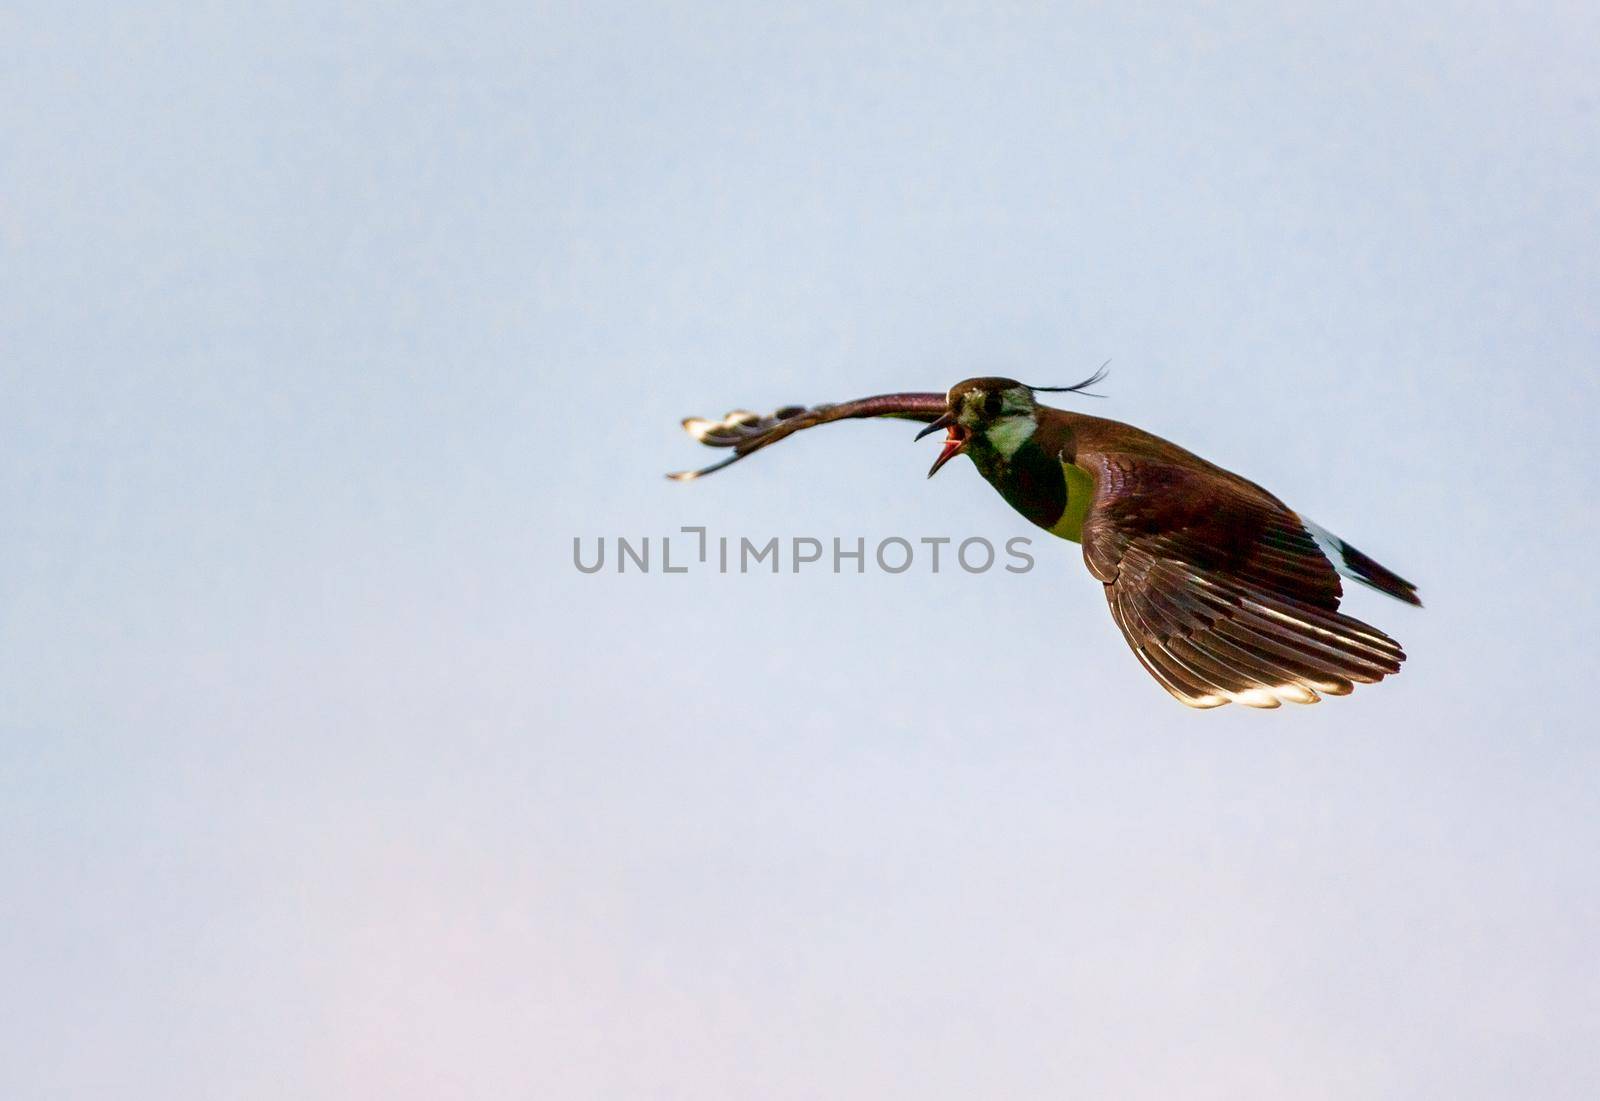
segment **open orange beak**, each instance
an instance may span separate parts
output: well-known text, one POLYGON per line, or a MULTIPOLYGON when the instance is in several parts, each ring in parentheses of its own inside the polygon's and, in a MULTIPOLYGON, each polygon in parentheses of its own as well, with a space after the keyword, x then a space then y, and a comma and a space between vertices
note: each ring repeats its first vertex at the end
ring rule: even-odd
POLYGON ((929 470, 927 475, 930 479, 946 463, 964 450, 969 440, 967 430, 956 422, 954 412, 947 412, 921 431, 915 436, 918 440, 942 428, 949 430, 943 449, 929 470))

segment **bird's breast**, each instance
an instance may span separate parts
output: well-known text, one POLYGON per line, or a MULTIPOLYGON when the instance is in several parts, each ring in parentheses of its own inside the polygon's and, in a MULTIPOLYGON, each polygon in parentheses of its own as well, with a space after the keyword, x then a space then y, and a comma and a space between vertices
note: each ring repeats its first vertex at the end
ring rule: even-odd
POLYGON ((980 471, 1010 505, 1031 522, 1061 538, 1081 542, 1082 524, 1093 493, 1092 479, 1087 473, 1030 441, 1015 451, 1008 460, 993 452, 974 453, 973 458, 980 471))
POLYGON ((1082 529, 1094 492, 1094 481, 1089 473, 1072 463, 1058 459, 1066 487, 1067 500, 1061 515, 1049 529, 1055 535, 1074 542, 1082 543, 1082 529))

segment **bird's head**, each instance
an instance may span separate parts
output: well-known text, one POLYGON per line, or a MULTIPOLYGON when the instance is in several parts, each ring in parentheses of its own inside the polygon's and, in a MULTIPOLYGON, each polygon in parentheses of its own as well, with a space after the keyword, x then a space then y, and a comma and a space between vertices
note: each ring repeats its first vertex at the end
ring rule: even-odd
POLYGON ((1032 390, 1022 383, 1007 378, 985 377, 966 380, 949 389, 947 411, 918 434, 918 439, 942 428, 948 431, 944 447, 929 472, 929 478, 948 461, 975 444, 995 450, 1007 458, 1036 430, 1036 406, 1032 390))
POLYGON ((1009 378, 981 377, 961 381, 948 391, 946 412, 919 433, 917 439, 941 429, 948 430, 944 448, 928 472, 930 478, 949 460, 974 447, 991 451, 1008 460, 1037 429, 1038 406, 1035 399, 1035 390, 1081 393, 1104 377, 1104 367, 1091 378, 1069 387, 1032 387, 1009 378))

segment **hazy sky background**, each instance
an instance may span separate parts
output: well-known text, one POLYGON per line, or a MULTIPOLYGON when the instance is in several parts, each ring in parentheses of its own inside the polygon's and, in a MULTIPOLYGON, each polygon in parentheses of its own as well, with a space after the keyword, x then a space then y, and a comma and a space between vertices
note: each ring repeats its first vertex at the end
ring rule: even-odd
POLYGON ((1142 6, 267 5, 5 5, 0 30, 0 1094, 8 1098, 1595 1098, 1600 1084, 1600 748, 1595 731, 1600 390, 1600 16, 1593 5, 1224 6, 1201 12, 1142 6), (1032 532, 963 461, 924 481, 936 447, 899 423, 832 426, 693 486, 659 476, 713 457, 678 431, 680 416, 945 386, 976 373, 1069 383, 1111 359, 1110 400, 1077 405, 1143 425, 1251 477, 1421 585, 1425 612, 1358 591, 1347 607, 1397 635, 1412 656, 1400 678, 1313 708, 1192 713, 1167 698, 1128 653, 1075 546, 1036 534, 1032 574, 579 575, 570 540, 708 526, 714 535, 1007 538, 1032 532))

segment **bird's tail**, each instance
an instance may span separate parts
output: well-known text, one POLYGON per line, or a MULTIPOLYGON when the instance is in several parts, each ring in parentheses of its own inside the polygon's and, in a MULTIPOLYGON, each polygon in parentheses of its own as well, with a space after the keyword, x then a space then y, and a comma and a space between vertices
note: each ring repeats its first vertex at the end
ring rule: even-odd
POLYGON ((1413 605, 1422 606, 1415 586, 1351 545, 1303 516, 1300 521, 1339 573, 1395 598, 1413 605))

